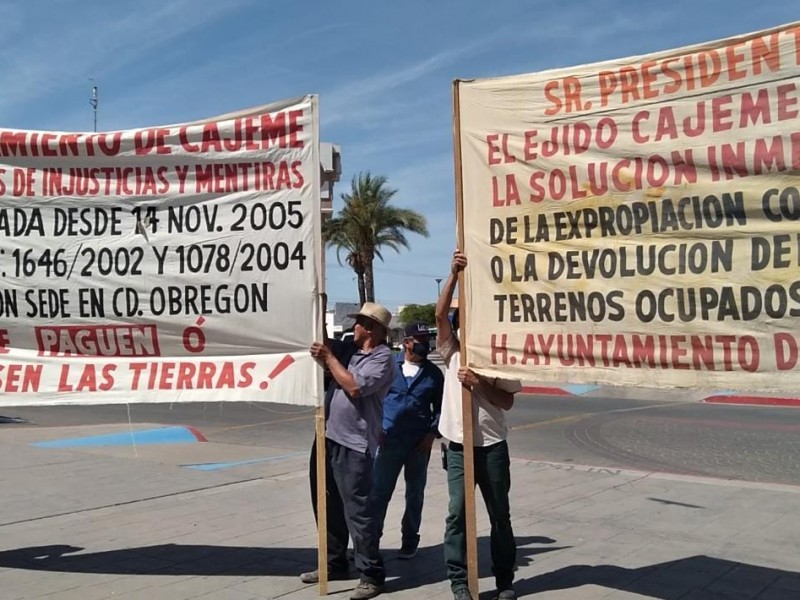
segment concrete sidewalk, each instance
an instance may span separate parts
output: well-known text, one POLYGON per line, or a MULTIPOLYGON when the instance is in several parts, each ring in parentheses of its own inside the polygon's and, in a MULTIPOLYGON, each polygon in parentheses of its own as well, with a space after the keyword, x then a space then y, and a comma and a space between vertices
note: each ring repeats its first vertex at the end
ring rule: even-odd
MULTIPOLYGON (((114 426, 40 429, 16 426, 0 428, 0 600, 44 598, 63 600, 178 600, 194 598, 236 600, 283 598, 290 600, 318 598, 316 587, 301 584, 296 574, 316 566, 316 537, 309 501, 306 455, 290 449, 198 443, 188 445, 73 449, 32 447, 32 442, 116 431, 114 426), (228 462, 228 468, 203 471, 185 465, 228 462)), ((800 597, 800 488, 705 479, 517 460, 513 461, 512 515, 519 545, 517 590, 520 596, 550 599, 737 599, 788 600, 800 597)), ((402 485, 397 490, 387 519, 384 552, 389 577, 387 598, 451 598, 444 571, 441 542, 446 508, 445 476, 435 451, 431 466, 420 553, 413 561, 397 561, 402 485)), ((487 521, 479 499, 479 522, 482 598, 491 598, 487 521)), ((347 598, 354 582, 331 582, 331 598, 347 598)))

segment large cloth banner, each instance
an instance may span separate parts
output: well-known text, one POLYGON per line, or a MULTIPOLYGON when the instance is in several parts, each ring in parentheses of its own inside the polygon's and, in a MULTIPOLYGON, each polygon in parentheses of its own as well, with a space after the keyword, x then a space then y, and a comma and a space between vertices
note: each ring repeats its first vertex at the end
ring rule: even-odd
POLYGON ((800 27, 797 23, 766 31, 672 51, 535 74, 457 82, 454 88, 462 190, 464 248, 470 262, 464 292, 467 303, 467 361, 483 374, 537 381, 796 392, 800 383, 800 127, 800 27))
POLYGON ((320 374, 307 349, 320 335, 318 288, 321 253, 317 97, 308 96, 198 122, 108 133, 63 133, 0 129, 0 405, 205 401, 267 401, 306 405, 319 405, 320 374))

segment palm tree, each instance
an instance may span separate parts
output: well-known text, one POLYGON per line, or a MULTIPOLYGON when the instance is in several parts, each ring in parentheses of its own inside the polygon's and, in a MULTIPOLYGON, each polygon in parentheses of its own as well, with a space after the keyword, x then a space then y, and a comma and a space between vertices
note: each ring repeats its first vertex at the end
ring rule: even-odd
POLYGON ((344 205, 337 216, 324 224, 322 233, 325 244, 337 250, 337 258, 341 265, 343 253, 347 263, 357 275, 360 302, 375 302, 373 263, 375 257, 383 260, 381 249, 387 247, 399 252, 403 248, 410 248, 405 233, 412 232, 427 237, 428 233, 425 217, 413 210, 399 208, 391 205, 391 200, 398 190, 387 187, 387 178, 383 176, 373 176, 368 171, 353 178, 350 193, 341 195, 344 205))

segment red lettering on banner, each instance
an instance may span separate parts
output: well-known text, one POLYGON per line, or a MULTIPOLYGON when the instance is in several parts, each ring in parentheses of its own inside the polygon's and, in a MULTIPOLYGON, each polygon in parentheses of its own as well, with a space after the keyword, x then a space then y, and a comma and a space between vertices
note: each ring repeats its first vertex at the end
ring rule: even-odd
MULTIPOLYGON (((301 189, 305 182, 302 172, 302 163, 298 161, 279 161, 281 162, 234 163, 202 165, 195 165, 195 193, 232 193, 242 191, 278 191, 286 189, 301 189)), ((186 173, 181 176, 181 186, 185 183, 186 173)))
MULTIPOLYGON (((490 360, 493 365, 516 364, 519 356, 519 364, 540 366, 557 365, 565 367, 596 367, 659 368, 669 370, 745 371, 756 372, 761 364, 761 350, 757 339, 749 335, 738 336, 728 335, 648 335, 626 334, 527 334, 518 356, 509 347, 506 333, 492 333, 490 339, 490 360)), ((778 370, 786 370, 796 365, 798 353, 796 341, 786 334, 776 334, 775 341, 778 370)))
POLYGON ((303 141, 298 139, 298 134, 303 130, 303 126, 297 122, 303 117, 303 110, 294 110, 288 112, 288 125, 286 122, 286 113, 280 113, 274 117, 270 115, 261 115, 262 144, 260 148, 265 149, 271 145, 277 145, 282 148, 303 148, 303 141))
POLYGON ((7 329, 0 329, 0 354, 8 354, 10 351, 8 347, 9 342, 8 331, 7 329))
POLYGON ((113 388, 115 380, 113 375, 116 369, 116 365, 112 364, 103 365, 100 369, 95 365, 90 364, 84 365, 78 365, 62 364, 61 369, 58 386, 58 392, 85 392, 108 391, 113 388))
POLYGON ((503 333, 504 334, 492 334, 491 339, 491 358, 492 364, 507 364, 507 357, 508 353, 507 346, 507 334, 503 333))
POLYGON ((230 389, 250 387, 253 383, 252 371, 257 367, 255 362, 245 362, 238 366, 232 361, 218 362, 203 361, 198 363, 190 362, 132 362, 128 366, 132 374, 131 390, 181 390, 204 389, 230 389))
POLYGON ((783 371, 792 369, 798 364, 798 345, 793 335, 786 333, 777 333, 773 335, 776 357, 776 366, 779 371, 783 371))
POLYGON ((82 326, 74 325, 72 326, 44 326, 34 328, 40 356, 160 356, 160 352, 156 325, 120 325, 82 326))
POLYGON ((38 157, 95 156, 99 152, 106 156, 116 156, 121 151, 122 137, 121 132, 111 133, 81 134, 57 134, 36 132, 14 131, 0 131, 0 156, 11 157, 38 157))
POLYGON ((800 65, 800 28, 794 28, 787 31, 786 33, 794 38, 793 42, 795 47, 795 65, 800 65))
MULTIPOLYGON (((624 104, 653 99, 670 94, 690 92, 699 89, 706 89, 723 80, 732 82, 767 73, 778 73, 781 68, 780 44, 782 35, 793 36, 796 64, 800 64, 800 35, 797 29, 781 31, 718 48, 706 49, 682 56, 673 56, 602 71, 597 74, 597 87, 600 107, 606 107, 613 103, 624 104)), ((549 106, 543 111, 546 116, 584 111, 592 108, 591 100, 583 102, 581 96, 582 87, 579 79, 573 75, 546 82, 543 87, 543 95, 549 106)))
POLYGON ((267 377, 267 380, 261 382, 259 387, 263 390, 267 389, 271 381, 273 380, 295 362, 294 358, 290 355, 285 355, 271 371, 267 377))
POLYGON ((581 84, 579 79, 573 76, 569 76, 557 81, 551 81, 546 84, 544 88, 545 97, 554 105, 544 111, 547 116, 558 114, 563 108, 566 113, 577 112, 583 110, 587 110, 591 107, 591 103, 582 104, 581 99, 581 84), (563 99, 558 95, 563 85, 563 99))
POLYGON ((135 155, 145 155, 151 153, 154 149, 156 154, 170 154, 173 150, 167 145, 166 138, 170 133, 170 129, 155 128, 137 131, 134 136, 135 155))
POLYGON ((39 391, 43 365, 0 364, 0 392, 7 393, 34 393, 39 391))

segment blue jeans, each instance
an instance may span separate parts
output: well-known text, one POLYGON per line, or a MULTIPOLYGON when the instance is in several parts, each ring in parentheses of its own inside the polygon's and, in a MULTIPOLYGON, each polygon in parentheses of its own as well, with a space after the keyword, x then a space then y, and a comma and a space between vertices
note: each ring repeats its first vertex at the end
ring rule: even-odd
POLYGON ((430 452, 421 453, 415 449, 422 439, 417 437, 407 438, 388 438, 379 449, 374 463, 372 496, 373 512, 378 524, 379 537, 383 534, 384 523, 388 505, 394 491, 401 469, 403 470, 406 488, 405 495, 405 509, 401 524, 402 545, 416 547, 419 542, 419 536, 430 452))

